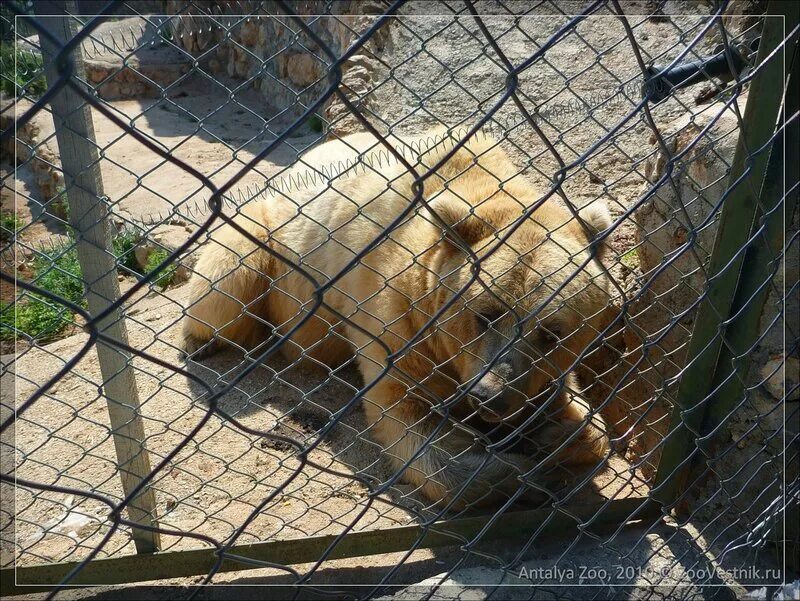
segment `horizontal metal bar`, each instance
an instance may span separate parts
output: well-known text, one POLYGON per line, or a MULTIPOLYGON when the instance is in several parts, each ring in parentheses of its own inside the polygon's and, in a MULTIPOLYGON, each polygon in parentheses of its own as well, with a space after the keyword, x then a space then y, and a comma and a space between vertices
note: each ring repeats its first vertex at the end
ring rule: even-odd
POLYGON ((651 66, 646 69, 646 79, 643 92, 650 97, 651 102, 659 102, 668 97, 673 90, 682 89, 703 81, 707 81, 715 77, 727 82, 732 80, 739 76, 747 66, 747 62, 736 47, 730 47, 730 57, 723 53, 697 61, 679 64, 666 71, 664 66, 651 66), (730 70, 732 65, 735 73, 730 70))
MULTIPOLYGON (((578 520, 592 525, 627 522, 657 515, 660 509, 645 498, 627 498, 589 505, 568 508, 569 513, 559 512, 551 507, 502 514, 482 537, 481 541, 530 535, 546 520, 553 515, 544 531, 566 533, 576 528, 578 520)), ((73 580, 70 586, 109 585, 159 580, 207 574, 216 560, 215 549, 203 549, 132 555, 95 560, 87 565, 73 580)), ((455 545, 478 534, 493 516, 478 516, 437 522, 428 529, 415 525, 351 533, 342 538, 329 556, 330 560, 406 551, 421 538, 420 549, 455 545)), ((228 552, 245 558, 285 565, 315 562, 335 540, 337 534, 312 537, 233 546, 228 552)), ((79 562, 72 562, 1 569, 0 574, 0 594, 4 597, 52 590, 79 562)), ((256 569, 256 565, 226 559, 219 571, 226 572, 256 569)))

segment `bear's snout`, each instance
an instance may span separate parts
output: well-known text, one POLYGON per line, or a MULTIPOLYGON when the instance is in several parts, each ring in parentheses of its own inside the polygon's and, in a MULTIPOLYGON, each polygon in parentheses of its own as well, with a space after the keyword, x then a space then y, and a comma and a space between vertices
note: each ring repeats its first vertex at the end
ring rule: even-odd
MULTIPOLYGON (((494 372, 489 372, 473 385, 469 392, 468 401, 473 408, 484 421, 493 422, 501 421, 509 413, 510 403, 506 397, 507 385, 506 380, 494 372)), ((510 371, 510 366, 499 365, 496 371, 510 371)))

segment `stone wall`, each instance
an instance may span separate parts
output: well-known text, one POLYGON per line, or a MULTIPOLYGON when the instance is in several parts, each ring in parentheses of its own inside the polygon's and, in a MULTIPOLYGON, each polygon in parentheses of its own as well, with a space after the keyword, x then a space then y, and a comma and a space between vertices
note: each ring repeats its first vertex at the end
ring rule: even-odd
MULTIPOLYGON (((327 89, 332 60, 290 19, 283 14, 263 12, 246 18, 231 16, 218 17, 217 23, 208 18, 184 14, 171 20, 174 41, 197 57, 205 70, 213 76, 224 76, 250 84, 262 93, 267 103, 283 122, 296 118, 327 89)), ((384 8, 380 2, 340 0, 331 4, 330 11, 334 16, 304 17, 312 30, 337 57, 341 56, 384 8)), ((366 94, 377 57, 371 51, 380 49, 386 34, 378 32, 361 50, 342 65, 343 90, 351 100, 364 108, 368 108, 368 101, 361 98, 366 94)), ((337 98, 332 96, 317 113, 337 133, 346 133, 360 128, 337 98)), ((326 12, 327 3, 315 1, 289 2, 299 15, 314 15, 326 12)), ((166 0, 166 14, 172 14, 185 6, 178 0, 166 0)), ((271 11, 275 8, 267 4, 261 9, 271 11)))
MULTIPOLYGON (((64 187, 64 179, 60 169, 60 158, 54 136, 55 132, 50 114, 42 112, 22 126, 17 127, 14 138, 10 137, 3 141, 2 150, 6 157, 15 157, 18 164, 29 163, 39 197, 44 202, 52 200, 64 187)), ((3 99, 0 109, 0 129, 6 130, 14 126, 15 118, 31 108, 34 104, 26 99, 10 100, 3 99)))

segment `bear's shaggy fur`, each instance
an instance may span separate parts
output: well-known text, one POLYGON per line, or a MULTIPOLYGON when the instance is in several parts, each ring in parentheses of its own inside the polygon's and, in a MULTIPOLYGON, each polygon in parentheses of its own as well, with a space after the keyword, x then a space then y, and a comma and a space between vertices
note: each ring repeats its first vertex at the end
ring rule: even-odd
MULTIPOLYGON (((248 349, 265 348, 269 337, 293 332, 281 349, 290 361, 307 357, 334 367, 355 356, 365 383, 370 385, 363 402, 370 434, 406 481, 415 485, 429 499, 455 508, 498 502, 521 489, 521 478, 541 485, 541 456, 528 452, 487 450, 480 429, 522 426, 550 456, 548 465, 597 463, 609 450, 603 422, 575 392, 576 383, 569 369, 598 333, 593 325, 609 301, 607 273, 589 256, 587 229, 556 201, 548 199, 498 247, 498 241, 543 194, 520 176, 494 138, 480 135, 424 179, 419 203, 403 217, 415 195, 414 176, 395 160, 358 166, 357 172, 332 178, 326 188, 299 189, 248 205, 235 218, 235 222, 260 242, 260 247, 226 224, 214 231, 201 253, 190 283, 190 301, 183 327, 183 349, 195 359, 225 344, 248 349), (355 255, 372 244, 371 251, 343 274, 355 255), (264 246, 303 268, 301 272, 264 250, 264 246), (299 325, 316 306, 320 286, 324 302, 308 320, 299 325), (427 320, 444 308, 443 314, 425 330, 427 320), (470 394, 458 402, 455 395, 471 386, 470 394), (400 221, 387 237, 381 235, 394 220, 400 221)), ((337 161, 356 161, 361 153, 382 147, 371 134, 357 134, 319 146, 304 155, 297 169, 324 168, 337 161)), ((437 165, 454 146, 447 139, 415 156, 412 162, 420 175, 437 165)), ((595 209, 581 216, 595 232, 609 227, 607 211, 595 209)), ((398 149, 405 142, 390 140, 398 149)))

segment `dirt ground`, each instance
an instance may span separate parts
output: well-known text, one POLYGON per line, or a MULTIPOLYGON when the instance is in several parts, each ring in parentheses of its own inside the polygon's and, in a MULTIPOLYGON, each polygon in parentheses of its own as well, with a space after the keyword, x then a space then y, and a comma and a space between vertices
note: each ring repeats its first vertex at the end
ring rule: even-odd
MULTIPOLYGON (((255 511, 255 517, 237 537, 239 543, 308 537, 341 532, 369 505, 353 530, 379 529, 415 523, 414 513, 393 504, 419 505, 410 489, 398 484, 370 504, 367 487, 347 475, 357 473, 376 483, 390 477, 376 445, 370 443, 360 411, 352 411, 309 456, 311 461, 344 475, 338 476, 307 466, 263 508, 259 505, 301 467, 292 448, 247 434, 214 414, 154 479, 159 526, 225 540, 255 511)), ((94 491, 117 500, 121 490, 98 363, 94 348, 17 421, 14 432, 16 474, 18 478, 94 491)), ((170 90, 170 103, 147 98, 112 101, 107 105, 139 131, 157 141, 219 185, 227 181, 281 129, 277 120, 265 128, 263 98, 251 91, 236 92, 236 102, 227 100, 224 89, 203 77, 170 90)), ((290 368, 278 358, 258 367, 221 400, 222 407, 248 427, 310 442, 361 384, 354 370, 333 375, 320 370, 290 368)), ((196 178, 147 149, 93 109, 96 140, 103 150, 101 165, 104 187, 119 217, 132 223, 159 223, 179 205, 200 221, 208 192, 196 178)), ((75 496, 3 487, 4 501, 15 493, 16 517, 13 542, 4 537, 1 565, 25 565, 79 560, 92 550, 109 530, 107 505, 75 496)), ((133 360, 151 464, 156 465, 209 413, 200 389, 184 376, 137 357, 133 360)), ((643 177, 631 168, 646 152, 645 125, 638 121, 563 185, 576 203, 605 197, 616 217, 623 214, 640 192, 643 177)), ((130 344, 175 365, 182 365, 176 345, 176 324, 184 310, 184 286, 140 293, 125 307, 130 344)), ((84 346, 87 335, 80 332, 47 345, 3 356, 3 411, 28 397, 84 346)), ((16 196, 3 187, 2 208, 12 205, 24 220, 33 221, 21 234, 23 243, 33 248, 63 233, 41 217, 40 198, 25 165, 15 173, 16 196)), ((646 495, 647 489, 636 469, 615 456, 575 502, 646 495)), ((256 186, 293 163, 297 153, 321 137, 306 127, 245 175, 235 187, 256 186)), ((632 74, 636 67, 632 57, 613 45, 620 33, 588 25, 580 34, 604 49, 603 60, 632 74)), ((241 356, 229 351, 190 368, 211 381, 230 381, 244 368, 241 356)), ((596 141, 603 129, 594 121, 579 128, 564 123, 559 145, 574 147, 570 159, 596 141)), ((648 23, 645 29, 657 55, 658 41, 665 50, 676 43, 674 30, 694 21, 688 16, 670 24, 648 23)), ((552 52, 551 60, 562 72, 574 68, 573 58, 594 59, 575 37, 552 52)), ((125 528, 108 539, 101 557, 135 552, 125 528)), ((616 233, 613 244, 618 258, 633 247, 633 224, 629 221, 616 233)), ((195 549, 202 543, 190 537, 162 535, 162 549, 195 549)), ((40 123, 40 141, 54 146, 52 123, 40 123)), ((593 116, 610 124, 622 108, 614 107, 593 116)), ((553 28, 541 20, 529 24, 540 39, 553 28)), ((597 83, 588 74, 570 85, 577 91, 597 83)), ((613 272, 623 280, 630 269, 617 260, 613 272)), ((668 121, 680 112, 671 104, 658 118, 668 121)), ((512 59, 517 60, 530 50, 520 42, 512 59)), ((480 69, 462 74, 466 81, 477 80, 480 69)), ((444 38, 429 46, 432 50, 453 43, 444 38)), ((545 98, 548 86, 564 86, 562 78, 540 89, 545 98)), ((538 167, 546 173, 553 163, 544 159, 538 167)), ((181 221, 188 234, 193 228, 192 219, 181 221)), ((693 92, 681 93, 682 102, 690 102, 693 92)), ((397 90, 397 103, 408 100, 397 90)), ((123 291, 134 282, 122 279, 123 291)), ((4 177, 14 169, 4 163, 4 177)))
MULTIPOLYGON (((292 447, 251 436, 214 415, 154 480, 160 526, 225 539, 270 494, 300 467, 292 447)), ((94 349, 77 366, 61 379, 17 421, 14 436, 20 463, 16 471, 18 478, 86 489, 117 499, 122 497, 104 397, 97 392, 101 377, 94 349)), ((250 428, 281 434, 301 442, 312 441, 334 412, 348 401, 360 379, 352 370, 338 379, 313 368, 291 369, 278 358, 257 369, 221 400, 221 407, 250 428)), ((368 489, 357 481, 306 467, 278 496, 261 510, 237 540, 242 543, 337 533, 353 521, 368 502, 368 489)), ((17 565, 80 559, 108 530, 108 507, 100 502, 51 493, 31 494, 20 488, 16 494, 17 512, 16 535, 17 565)), ((134 361, 147 446, 153 467, 182 440, 207 412, 200 389, 185 377, 137 357, 134 361)), ((162 293, 152 293, 139 297, 127 310, 131 346, 181 366, 175 338, 185 286, 162 293)), ((308 456, 313 462, 346 475, 358 471, 378 483, 390 477, 376 444, 370 444, 360 411, 354 411, 308 456)), ((86 344, 86 335, 80 334, 22 353, 4 376, 3 390, 13 390, 12 378, 16 375, 16 398, 25 399, 86 344)), ((585 491, 583 501, 645 494, 639 477, 618 457, 594 482, 597 492, 585 491)), ((413 515, 378 498, 360 519, 354 530, 385 528, 413 523, 413 515)), ((229 381, 241 368, 241 356, 229 351, 191 368, 199 375, 213 381, 218 373, 229 381)), ((134 551, 126 531, 113 535, 102 555, 134 551)), ((409 487, 397 484, 384 498, 423 508, 409 487)), ((164 549, 197 548, 195 539, 163 536, 164 549)), ((12 549, 6 547, 4 564, 11 560, 12 549)))

